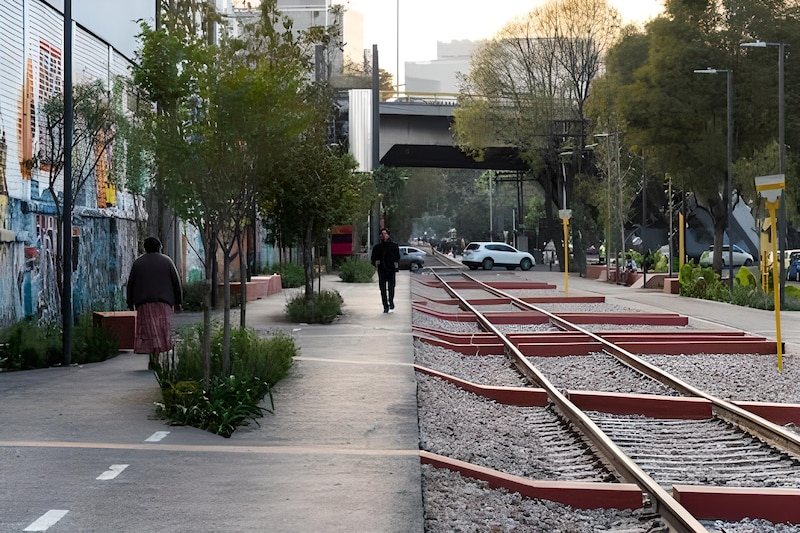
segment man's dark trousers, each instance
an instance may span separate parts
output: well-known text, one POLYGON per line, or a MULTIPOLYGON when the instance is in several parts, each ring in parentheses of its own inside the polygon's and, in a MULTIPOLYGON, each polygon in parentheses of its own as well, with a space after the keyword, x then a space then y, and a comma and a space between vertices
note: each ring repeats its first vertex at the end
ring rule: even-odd
POLYGON ((379 267, 378 272, 378 278, 382 302, 383 303, 384 311, 394 307, 394 299, 396 280, 395 271, 393 270, 387 271, 379 267))

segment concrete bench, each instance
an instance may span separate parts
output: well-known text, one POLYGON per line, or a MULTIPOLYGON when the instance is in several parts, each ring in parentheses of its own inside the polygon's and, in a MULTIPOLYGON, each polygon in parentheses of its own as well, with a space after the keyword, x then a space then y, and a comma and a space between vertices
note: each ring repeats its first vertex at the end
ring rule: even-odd
POLYGON ((665 277, 663 281, 663 292, 670 294, 680 294, 680 285, 679 278, 675 277, 665 277))
POLYGON ((93 325, 103 330, 111 337, 117 340, 119 350, 133 350, 134 346, 136 319, 137 314, 136 311, 116 311, 114 312, 93 312, 93 325))
MULTIPOLYGON (((246 283, 246 291, 247 301, 252 301, 263 298, 281 292, 281 277, 277 274, 264 276, 253 276, 250 281, 246 283)), ((232 297, 241 294, 241 282, 230 282, 230 291, 232 297)), ((218 295, 222 299, 223 284, 218 285, 218 295)))

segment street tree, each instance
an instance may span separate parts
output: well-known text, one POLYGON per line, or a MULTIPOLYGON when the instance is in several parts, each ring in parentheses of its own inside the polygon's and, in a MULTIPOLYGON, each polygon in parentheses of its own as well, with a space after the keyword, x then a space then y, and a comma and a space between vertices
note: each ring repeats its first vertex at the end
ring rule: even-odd
MULTIPOLYGON (((204 380, 207 388, 210 377, 210 306, 214 267, 218 245, 223 249, 223 269, 229 268, 236 242, 241 246, 241 229, 254 202, 256 191, 269 189, 269 170, 278 166, 287 153, 282 150, 306 128, 310 117, 300 89, 306 84, 309 58, 296 42, 289 22, 281 18, 273 0, 262 2, 260 19, 243 39, 222 38, 219 44, 211 44, 204 34, 192 26, 193 17, 175 16, 157 30, 142 25, 142 46, 134 72, 134 82, 145 97, 156 104, 156 111, 142 107, 148 118, 155 166, 154 186, 181 218, 198 229, 203 244, 206 287, 203 324, 204 380)), ((224 272, 225 316, 223 350, 223 373, 229 369, 229 276, 224 272)))
MULTIPOLYGON (((65 146, 64 98, 60 93, 47 100, 42 108, 44 134, 42 143, 33 159, 25 162, 31 168, 35 167, 47 173, 47 192, 55 205, 58 233, 63 236, 63 217, 64 197, 59 194, 64 172, 66 151, 70 149, 72 164, 72 191, 70 203, 74 210, 78 199, 86 193, 86 188, 93 178, 98 178, 98 169, 103 169, 102 175, 109 180, 115 175, 107 172, 110 150, 115 140, 117 128, 125 121, 125 117, 118 112, 103 82, 96 80, 90 82, 78 83, 73 86, 73 139, 71 147, 65 146)), ((63 290, 64 276, 73 272, 63 272, 63 241, 59 237, 56 241, 56 270, 55 281, 59 298, 64 298, 63 290)))
MULTIPOLYGON (((623 145, 636 150, 646 146, 649 168, 671 176, 677 188, 691 192, 696 205, 711 216, 714 226, 714 246, 721 249, 728 218, 728 199, 740 197, 733 192, 751 190, 752 177, 735 172, 732 190, 727 188, 726 121, 727 106, 724 76, 698 76, 693 70, 709 68, 734 71, 734 159, 763 151, 770 139, 775 138, 777 120, 777 64, 765 66, 765 60, 753 61, 754 51, 749 51, 744 59, 740 43, 757 40, 796 42, 800 36, 797 12, 785 3, 771 0, 715 2, 693 2, 674 0, 666 3, 666 14, 649 23, 644 33, 629 30, 609 54, 606 74, 598 83, 589 104, 590 112, 599 128, 621 132, 624 137, 623 145), (772 92, 776 99, 766 100, 763 95, 772 92)), ((722 254, 716 254, 714 270, 721 271, 722 254)))
POLYGON ((275 191, 262 206, 264 213, 277 223, 284 238, 302 244, 302 262, 304 270, 305 286, 304 298, 308 303, 314 298, 314 250, 326 243, 328 230, 334 225, 367 215, 369 207, 361 193, 369 174, 355 172, 356 160, 337 145, 327 143, 327 129, 324 122, 316 122, 291 143, 281 169, 275 175, 275 191))
MULTIPOLYGON (((586 129, 584 105, 590 93, 593 81, 599 73, 604 52, 617 38, 619 14, 604 0, 552 0, 527 15, 510 23, 476 52, 471 62, 469 75, 463 79, 458 106, 455 111, 454 136, 461 149, 474 157, 483 158, 486 148, 493 146, 514 146, 542 183, 547 200, 545 207, 548 219, 555 220, 555 208, 561 207, 559 181, 562 177, 559 153, 570 152, 573 158, 571 166, 579 175, 583 162, 581 155, 586 129)), ((559 242, 564 237, 553 224, 546 238, 559 242)), ((570 197, 574 183, 569 179, 567 186, 570 197)))

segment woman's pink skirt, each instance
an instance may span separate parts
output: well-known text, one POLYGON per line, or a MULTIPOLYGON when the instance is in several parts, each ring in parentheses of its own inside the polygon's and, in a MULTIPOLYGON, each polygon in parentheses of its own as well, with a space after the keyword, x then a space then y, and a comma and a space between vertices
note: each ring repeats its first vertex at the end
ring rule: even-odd
POLYGON ((135 331, 134 352, 151 354, 165 352, 172 349, 171 324, 173 309, 169 304, 160 302, 144 304, 136 308, 137 313, 135 331))

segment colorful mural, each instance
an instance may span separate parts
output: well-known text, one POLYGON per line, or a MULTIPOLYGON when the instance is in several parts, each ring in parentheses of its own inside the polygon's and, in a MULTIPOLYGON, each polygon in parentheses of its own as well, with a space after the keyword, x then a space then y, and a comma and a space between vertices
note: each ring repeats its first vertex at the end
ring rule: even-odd
MULTIPOLYGON (((45 149, 49 134, 44 119, 43 104, 62 91, 64 54, 60 47, 63 16, 42 0, 4 0, 4 9, 0 10, 0 26, 14 45, 4 48, 0 71, 0 230, 3 236, 0 240, 0 329, 30 315, 42 323, 60 320, 61 306, 57 280, 64 261, 60 256, 59 225, 55 201, 47 190, 53 153, 45 149), (8 138, 2 122, 10 117, 1 115, 3 110, 16 110, 16 132, 8 138)), ((76 317, 93 310, 123 309, 125 285, 130 267, 138 252, 138 226, 147 215, 132 195, 113 186, 110 177, 114 171, 112 152, 107 152, 88 180, 86 190, 76 200, 72 215, 72 256, 66 264, 71 265, 73 313, 76 317)), ((128 59, 82 27, 76 26, 75 30, 82 38, 76 40, 72 61, 77 83, 91 82, 89 71, 107 81, 127 74, 128 59)), ((54 183, 59 202, 63 201, 60 178, 54 183)), ((103 145, 104 139, 94 139, 95 150, 103 145)))

